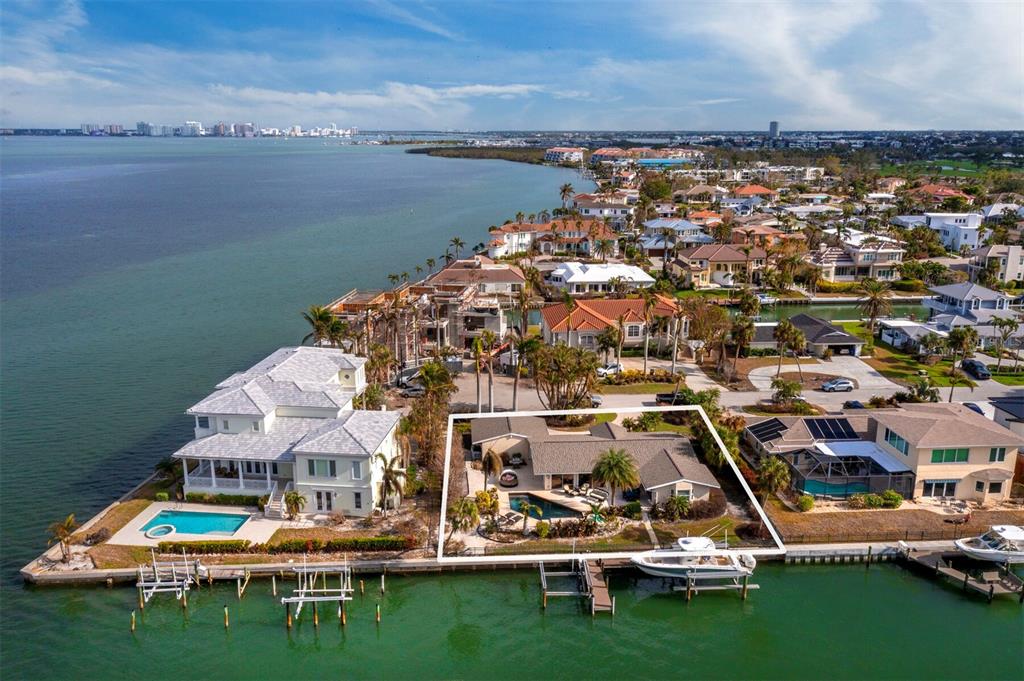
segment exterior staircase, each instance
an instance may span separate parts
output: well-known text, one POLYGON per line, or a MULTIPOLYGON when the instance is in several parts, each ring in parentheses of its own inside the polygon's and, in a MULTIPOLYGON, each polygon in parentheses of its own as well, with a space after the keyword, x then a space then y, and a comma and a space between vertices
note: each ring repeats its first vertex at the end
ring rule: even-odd
POLYGON ((292 486, 290 482, 283 490, 278 488, 276 482, 272 489, 267 502, 264 508, 264 516, 269 519, 283 520, 285 516, 284 494, 292 486))

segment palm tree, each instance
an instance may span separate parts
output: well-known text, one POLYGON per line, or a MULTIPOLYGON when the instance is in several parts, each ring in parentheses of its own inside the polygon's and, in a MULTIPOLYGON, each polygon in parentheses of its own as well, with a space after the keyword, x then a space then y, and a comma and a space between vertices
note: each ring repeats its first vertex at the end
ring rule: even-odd
POLYGON ((786 463, 776 455, 772 455, 763 460, 758 471, 758 486, 762 494, 762 505, 766 504, 768 498, 784 490, 790 484, 790 471, 786 463))
POLYGON ((516 365, 513 383, 512 410, 516 412, 518 405, 518 391, 521 374, 524 363, 528 358, 532 357, 543 344, 542 338, 536 335, 528 335, 524 337, 518 334, 514 334, 512 342, 516 355, 516 365))
POLYGON ((574 193, 574 189, 571 183, 564 183, 560 188, 560 195, 563 209, 566 209, 567 205, 568 199, 572 197, 574 193))
POLYGON ((523 526, 522 533, 524 536, 528 534, 528 522, 531 513, 535 513, 539 517, 543 517, 543 509, 539 506, 529 502, 529 497, 526 497, 522 502, 521 500, 518 511, 523 515, 523 526))
POLYGON ((285 493, 284 500, 286 511, 290 519, 294 520, 303 509, 306 503, 306 497, 300 492, 292 490, 285 493))
POLYGON ((798 370, 800 383, 803 384, 802 369, 800 362, 799 357, 806 347, 806 338, 804 333, 795 327, 790 334, 788 348, 793 351, 795 360, 798 370))
POLYGON ((1021 324, 1018 320, 1010 318, 997 318, 992 319, 992 325, 997 331, 996 341, 997 357, 996 374, 1000 369, 1004 351, 1010 339, 1021 324))
POLYGON ((378 452, 374 458, 381 464, 382 468, 380 483, 381 505, 383 516, 387 518, 388 504, 388 499, 396 495, 400 496, 406 475, 405 471, 398 467, 400 457, 387 458, 382 452, 378 452))
POLYGON ((467 532, 479 524, 479 513, 477 505, 474 500, 467 498, 462 498, 457 500, 449 507, 447 518, 450 528, 450 532, 444 544, 447 545, 456 531, 467 532))
POLYGON ((655 293, 651 289, 646 289, 641 292, 643 303, 643 313, 645 325, 644 358, 643 367, 643 371, 646 376, 648 369, 648 364, 649 344, 653 321, 653 311, 658 301, 655 293))
POLYGON ((600 455, 592 470, 592 478, 596 483, 609 486, 611 493, 608 505, 615 505, 615 493, 617 489, 631 489, 640 484, 640 478, 637 466, 633 457, 623 449, 616 449, 612 448, 600 455))
POLYGON ((473 342, 473 352, 474 366, 476 377, 476 391, 477 413, 482 413, 481 377, 481 370, 484 357, 484 351, 481 337, 477 337, 473 342))
POLYGON ((63 520, 50 524, 46 530, 51 534, 46 546, 50 546, 56 543, 60 545, 62 560, 67 563, 70 559, 70 553, 71 539, 75 531, 79 526, 75 519, 74 514, 70 514, 63 520))
POLYGON ((773 335, 779 355, 776 378, 781 374, 782 360, 786 349, 790 347, 794 333, 799 330, 787 319, 779 322, 773 331, 773 335))
POLYGON ((493 448, 488 448, 483 454, 481 460, 482 470, 485 476, 485 489, 487 486, 487 478, 492 477, 497 477, 501 472, 504 466, 501 456, 493 448))
POLYGON ((432 273, 434 268, 436 264, 436 260, 432 257, 426 259, 425 263, 428 269, 428 275, 432 273))
POLYGON ((741 353, 753 340, 755 333, 755 328, 753 320, 749 317, 744 315, 740 315, 734 320, 731 331, 731 336, 735 347, 734 356, 733 373, 735 377, 737 371, 738 359, 741 353))
POLYGON ((498 345, 498 339, 495 333, 489 329, 483 331, 480 338, 481 344, 484 351, 485 366, 488 377, 488 411, 494 413, 494 354, 498 345))
POLYGON ((312 330, 301 340, 304 345, 308 340, 312 339, 314 345, 318 345, 327 338, 329 326, 333 320, 333 316, 328 308, 321 306, 313 305, 301 314, 312 330))
POLYGON ((456 236, 451 239, 449 243, 452 248, 454 252, 455 259, 458 259, 461 252, 461 249, 465 246, 465 242, 460 238, 456 236))
POLYGON ((614 327, 610 326, 600 332, 596 338, 597 344, 597 350, 603 354, 605 364, 608 364, 608 361, 610 352, 618 347, 618 329, 614 327))
POLYGON ((950 387, 949 402, 952 402, 953 393, 957 382, 955 375, 958 355, 962 355, 965 360, 978 345, 979 339, 978 333, 974 327, 957 327, 950 331, 947 338, 947 345, 953 353, 950 375, 950 387))
POLYGON ((891 314, 892 310, 891 296, 892 292, 888 284, 872 278, 868 278, 863 280, 858 288, 858 292, 862 297, 859 308, 862 313, 869 318, 869 329, 873 337, 877 318, 891 314))
POLYGON ((330 343, 332 347, 338 348, 342 348, 345 342, 350 336, 349 324, 343 320, 337 318, 333 318, 328 325, 326 332, 326 340, 330 343))

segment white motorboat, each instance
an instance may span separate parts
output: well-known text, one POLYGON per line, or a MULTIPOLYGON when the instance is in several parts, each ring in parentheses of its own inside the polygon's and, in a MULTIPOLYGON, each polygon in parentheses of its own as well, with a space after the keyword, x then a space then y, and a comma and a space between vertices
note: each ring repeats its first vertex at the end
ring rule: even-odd
POLYGON ((673 549, 648 551, 635 556, 630 560, 639 569, 647 574, 660 577, 705 579, 746 577, 752 574, 756 566, 756 560, 753 555, 728 552, 716 552, 716 545, 710 537, 685 537, 677 540, 677 548, 673 549))
POLYGON ((762 306, 773 305, 777 303, 778 299, 768 294, 763 294, 757 294, 758 300, 762 306))
POLYGON ((954 542, 957 549, 966 555, 979 560, 1010 564, 1024 564, 1024 528, 1012 525, 996 525, 991 527, 989 531, 977 537, 959 539, 954 542))

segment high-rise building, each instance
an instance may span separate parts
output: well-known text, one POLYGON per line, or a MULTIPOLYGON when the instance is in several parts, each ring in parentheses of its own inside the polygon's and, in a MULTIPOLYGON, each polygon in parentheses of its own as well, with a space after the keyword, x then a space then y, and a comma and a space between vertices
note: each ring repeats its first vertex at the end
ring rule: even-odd
POLYGON ((769 135, 768 135, 770 139, 776 139, 780 137, 779 127, 779 123, 776 121, 771 121, 769 128, 769 135))

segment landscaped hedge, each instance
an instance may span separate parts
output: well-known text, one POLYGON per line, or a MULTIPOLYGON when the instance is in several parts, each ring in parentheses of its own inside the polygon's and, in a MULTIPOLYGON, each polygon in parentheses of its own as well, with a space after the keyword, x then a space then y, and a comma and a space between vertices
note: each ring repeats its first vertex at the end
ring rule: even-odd
POLYGON ((221 505, 250 506, 260 506, 260 497, 253 495, 212 494, 206 493, 192 493, 186 494, 186 501, 196 503, 201 503, 221 505))
POLYGON ((166 541, 158 543, 158 552, 163 553, 181 554, 183 548, 187 554, 201 555, 246 553, 250 551, 251 545, 250 540, 224 540, 222 541, 190 541, 178 542, 166 541))
POLYGON ((817 293, 855 293, 860 285, 856 282, 839 282, 819 281, 816 286, 817 293))
POLYGON ((891 288, 896 291, 916 293, 922 293, 928 290, 924 282, 918 279, 902 279, 891 283, 891 288))
POLYGON ((349 552, 390 551, 402 551, 413 547, 415 543, 413 538, 405 536, 378 536, 376 537, 354 537, 334 539, 325 541, 320 539, 295 539, 282 541, 265 547, 267 553, 349 552))
POLYGON ((610 385, 625 385, 650 382, 653 383, 673 383, 681 377, 678 375, 674 375, 669 371, 658 369, 650 371, 645 374, 643 371, 630 369, 607 377, 604 381, 610 385))

